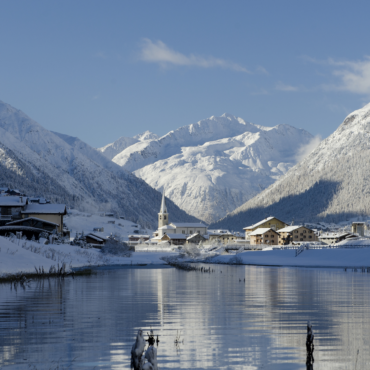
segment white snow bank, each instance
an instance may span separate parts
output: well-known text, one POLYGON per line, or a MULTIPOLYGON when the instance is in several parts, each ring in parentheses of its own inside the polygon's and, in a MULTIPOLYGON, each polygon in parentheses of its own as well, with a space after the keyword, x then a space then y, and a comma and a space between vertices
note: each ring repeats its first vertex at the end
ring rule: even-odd
POLYGON ((122 257, 104 254, 100 250, 92 249, 83 249, 78 247, 65 244, 57 245, 42 245, 35 242, 22 240, 18 240, 14 243, 3 237, 0 237, 0 277, 21 272, 35 272, 35 266, 40 267, 44 267, 45 271, 49 271, 49 269, 52 265, 56 266, 58 264, 66 263, 68 267, 89 267, 109 265, 160 265, 167 264, 160 258, 175 254, 167 251, 161 253, 149 252, 144 253, 140 252, 137 253, 133 252, 130 257, 122 257))
MULTIPOLYGON (((295 257, 296 250, 275 250, 253 251, 248 251, 238 254, 244 264, 253 265, 278 266, 311 267, 370 267, 370 246, 368 241, 369 247, 351 248, 321 249, 304 250, 302 253, 295 257)), ((234 256, 226 255, 221 255, 212 259, 212 262, 219 263, 229 263, 229 260, 234 256)))

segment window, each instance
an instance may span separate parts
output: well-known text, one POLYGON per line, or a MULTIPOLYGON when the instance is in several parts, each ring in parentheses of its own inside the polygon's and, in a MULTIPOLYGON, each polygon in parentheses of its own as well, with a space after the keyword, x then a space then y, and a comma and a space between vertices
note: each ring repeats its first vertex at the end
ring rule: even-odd
POLYGON ((303 233, 306 233, 306 230, 304 230, 303 233))
POLYGON ((309 233, 312 233, 312 230, 309 230, 309 233))
POLYGON ((185 230, 182 230, 182 234, 185 234, 185 230))
POLYGON ((194 231, 190 230, 190 234, 193 234, 193 232, 194 231))
POLYGON ((200 230, 198 230, 197 233, 200 234, 200 230))
POLYGON ((161 221, 162 217, 162 216, 159 217, 161 221))
POLYGON ((293 232, 298 233, 298 230, 295 230, 297 231, 295 231, 293 232))
POLYGON ((312 238, 311 234, 309 237, 310 238, 312 238))
POLYGON ((301 241, 303 241, 302 237, 300 240, 301 241))
POLYGON ((166 216, 164 216, 164 220, 166 220, 166 216))

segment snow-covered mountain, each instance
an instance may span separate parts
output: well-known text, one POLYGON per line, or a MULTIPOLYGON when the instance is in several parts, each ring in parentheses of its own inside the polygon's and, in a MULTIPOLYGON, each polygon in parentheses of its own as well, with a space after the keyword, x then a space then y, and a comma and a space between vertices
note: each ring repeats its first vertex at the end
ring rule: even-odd
POLYGON ((274 182, 296 163, 300 151, 312 141, 313 136, 304 130, 285 125, 280 125, 273 127, 265 127, 246 122, 242 119, 225 113, 222 117, 212 117, 170 132, 160 138, 138 142, 129 146, 113 158, 114 162, 143 179, 154 188, 160 190, 165 188, 167 196, 188 213, 208 222, 215 221, 244 203, 274 182))
MULTIPOLYGON (((161 195, 142 180, 124 170, 90 146, 78 139, 66 135, 53 133, 45 129, 22 112, 0 101, 0 185, 14 187, 28 194, 42 195, 54 201, 64 202, 70 206, 75 206, 82 210, 89 211, 114 211, 142 224, 154 227, 157 222, 157 214, 161 200, 161 195)), ((167 202, 172 221, 195 221, 194 217, 188 215, 171 202, 167 202)))
POLYGON ((101 148, 96 149, 99 151, 106 157, 111 160, 118 154, 120 153, 128 147, 136 143, 151 140, 158 139, 158 135, 155 134, 149 131, 145 131, 144 133, 136 135, 133 138, 129 137, 121 137, 116 141, 101 148))
POLYGON ((212 227, 223 227, 238 230, 267 216, 273 215, 287 222, 294 219, 298 222, 306 222, 323 220, 337 222, 360 216, 366 217, 370 215, 370 103, 361 109, 355 111, 346 117, 344 121, 334 133, 324 140, 320 144, 312 153, 291 169, 282 177, 267 189, 232 212, 224 218, 212 225, 212 227))

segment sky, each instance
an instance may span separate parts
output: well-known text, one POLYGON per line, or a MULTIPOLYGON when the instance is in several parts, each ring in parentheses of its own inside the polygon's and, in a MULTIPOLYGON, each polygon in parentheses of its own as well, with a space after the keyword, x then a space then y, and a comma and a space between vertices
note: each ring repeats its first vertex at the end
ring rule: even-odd
POLYGON ((370 36, 368 15, 370 11, 370 1, 283 1, 220 1, 214 0, 192 1, 106 1, 82 0, 76 1, 0 0, 0 99, 23 111, 47 129, 78 137, 94 147, 101 147, 123 136, 132 136, 147 130, 162 136, 169 131, 214 115, 218 116, 226 112, 253 123, 268 126, 287 124, 304 129, 323 138, 333 133, 348 114, 370 102, 370 36))

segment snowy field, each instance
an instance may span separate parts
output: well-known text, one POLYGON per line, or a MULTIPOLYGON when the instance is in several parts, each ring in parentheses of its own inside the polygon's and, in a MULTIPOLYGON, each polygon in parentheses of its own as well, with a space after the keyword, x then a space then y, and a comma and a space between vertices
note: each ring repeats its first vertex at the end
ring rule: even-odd
POLYGON ((64 218, 64 222, 70 231, 71 238, 75 237, 76 232, 80 233, 83 231, 85 235, 91 232, 99 236, 106 237, 110 236, 111 234, 121 236, 123 240, 128 241, 128 235, 138 233, 152 236, 153 230, 146 229, 142 229, 141 226, 131 221, 123 219, 118 219, 114 217, 106 217, 103 213, 99 214, 93 214, 70 209, 64 218), (92 230, 97 227, 99 228, 104 227, 104 232, 97 232, 92 230), (110 221, 116 223, 107 223, 110 221))

